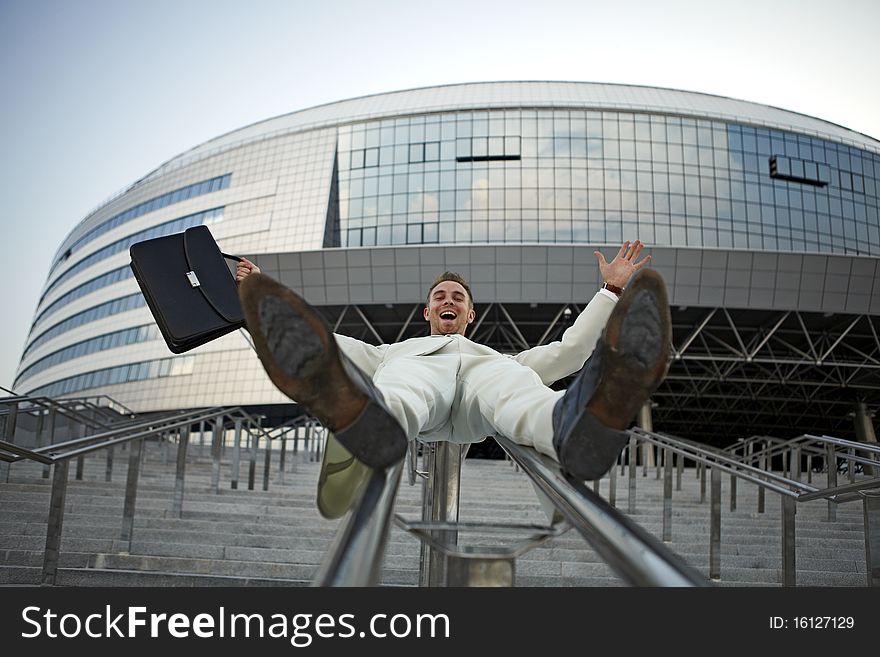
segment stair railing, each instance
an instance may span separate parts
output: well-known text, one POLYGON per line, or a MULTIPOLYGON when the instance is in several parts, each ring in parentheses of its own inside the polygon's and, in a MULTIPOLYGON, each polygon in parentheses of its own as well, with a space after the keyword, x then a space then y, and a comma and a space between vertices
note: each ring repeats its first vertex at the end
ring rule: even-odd
MULTIPOLYGON (((880 515, 874 492, 880 490, 880 478, 873 478, 839 487, 835 484, 823 489, 754 466, 719 450, 680 438, 636 428, 631 430, 630 459, 634 459, 634 444, 640 441, 664 450, 665 473, 664 490, 663 540, 671 540, 672 454, 692 460, 704 468, 709 468, 711 475, 709 573, 710 579, 720 579, 721 555, 720 545, 721 525, 721 472, 731 474, 732 481, 743 480, 758 486, 760 492, 767 490, 780 494, 782 503, 782 582, 783 586, 796 586, 796 535, 795 519, 797 502, 802 502, 823 499, 834 505, 862 498, 865 512, 866 561, 868 572, 868 585, 880 585, 880 550, 871 549, 871 545, 880 545, 880 515)), ((735 508, 735 486, 731 486, 731 509, 735 508)), ((630 504, 634 503, 634 477, 631 477, 631 495, 630 504)), ((840 444, 840 439, 827 439, 828 444, 840 444)), ((759 496, 759 512, 763 510, 763 498, 759 496)))
POLYGON ((56 585, 70 462, 102 449, 110 450, 116 445, 130 444, 128 469, 120 540, 131 550, 139 474, 145 440, 152 437, 165 438, 173 434, 178 435, 177 468, 171 514, 180 517, 182 512, 186 455, 191 426, 209 423, 213 425, 212 451, 214 456, 214 467, 212 471, 212 489, 218 491, 220 450, 226 423, 232 423, 236 428, 236 437, 244 430, 258 429, 253 435, 252 445, 261 436, 268 436, 257 419, 240 407, 201 409, 185 413, 175 412, 102 432, 30 449, 6 440, 0 440, 0 460, 7 466, 27 459, 53 468, 46 539, 41 578, 42 585, 56 585))

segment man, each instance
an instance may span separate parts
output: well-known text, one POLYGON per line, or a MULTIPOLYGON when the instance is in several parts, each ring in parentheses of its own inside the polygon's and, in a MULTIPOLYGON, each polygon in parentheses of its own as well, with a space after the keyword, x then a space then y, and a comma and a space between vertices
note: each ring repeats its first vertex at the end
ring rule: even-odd
POLYGON ((539 346, 509 357, 465 338, 466 329, 475 317, 473 298, 465 279, 447 271, 430 288, 424 313, 432 335, 376 347, 332 332, 321 316, 298 295, 263 274, 247 260, 237 270, 243 309, 259 357, 271 380, 279 389, 322 421, 354 456, 367 465, 381 468, 396 463, 404 456, 408 440, 473 442, 498 433, 556 459, 570 475, 582 480, 597 479, 609 469, 628 440, 624 430, 665 375, 671 331, 666 290, 660 275, 644 268, 651 256, 638 260, 643 244, 625 242, 609 264, 599 251, 595 252, 604 284, 559 342, 539 346), (548 384, 581 370, 567 391, 553 391, 548 384))

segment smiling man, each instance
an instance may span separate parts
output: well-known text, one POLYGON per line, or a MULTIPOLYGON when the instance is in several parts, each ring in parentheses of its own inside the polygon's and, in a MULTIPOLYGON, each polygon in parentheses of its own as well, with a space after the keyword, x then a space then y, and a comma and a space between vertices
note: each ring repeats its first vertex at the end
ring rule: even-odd
POLYGON ((600 252, 595 252, 604 284, 559 341, 507 356, 464 337, 475 316, 473 294, 464 278, 451 272, 442 273, 429 287, 424 315, 432 335, 377 347, 346 336, 334 335, 319 313, 295 293, 262 273, 248 260, 238 266, 241 300, 259 358, 275 386, 322 421, 357 459, 372 467, 388 467, 404 457, 408 439, 472 443, 498 433, 556 459, 565 471, 577 479, 596 479, 607 471, 627 441, 626 427, 666 374, 671 329, 665 285, 656 270, 642 269, 651 256, 639 260, 643 244, 625 242, 609 264, 600 252), (567 391, 553 391, 548 385, 581 370, 567 391))

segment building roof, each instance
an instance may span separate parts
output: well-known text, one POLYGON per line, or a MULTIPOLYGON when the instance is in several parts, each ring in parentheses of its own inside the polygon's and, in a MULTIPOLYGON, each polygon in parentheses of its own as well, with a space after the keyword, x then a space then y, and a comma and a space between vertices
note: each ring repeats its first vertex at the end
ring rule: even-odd
POLYGON ((272 136, 355 122, 405 115, 473 109, 564 108, 660 113, 718 120, 792 131, 880 153, 880 141, 831 122, 779 108, 711 94, 642 86, 583 82, 531 81, 503 81, 444 85, 370 95, 317 106, 261 121, 212 139, 168 161, 149 174, 144 180, 227 149, 272 136))

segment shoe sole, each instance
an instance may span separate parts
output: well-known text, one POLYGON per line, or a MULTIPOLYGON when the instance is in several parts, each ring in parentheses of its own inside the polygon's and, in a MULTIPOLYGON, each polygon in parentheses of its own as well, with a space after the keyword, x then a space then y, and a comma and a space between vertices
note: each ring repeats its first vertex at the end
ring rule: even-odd
POLYGON ((596 388, 586 406, 580 410, 567 435, 561 442, 558 455, 563 469, 577 480, 597 480, 610 469, 629 439, 626 429, 640 408, 661 383, 667 370, 671 332, 671 322, 666 288, 661 276, 653 270, 643 270, 618 302, 606 325, 601 343, 602 373, 596 388))
POLYGON ((668 368, 671 337, 671 320, 666 288, 662 278, 655 270, 643 270, 618 302, 607 323, 603 335, 602 374, 595 391, 585 409, 609 428, 620 430, 626 429, 641 407, 662 382, 668 368))
POLYGON ((303 299, 287 288, 265 275, 253 274, 241 282, 239 292, 247 325, 252 336, 257 354, 271 381, 281 392, 304 407, 322 422, 351 453, 364 463, 373 467, 386 467, 400 460, 405 453, 407 441, 399 424, 371 393, 372 385, 368 378, 340 352, 330 328, 322 317, 303 299))

